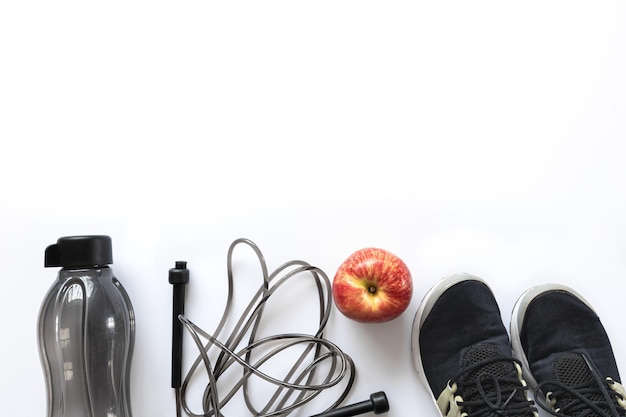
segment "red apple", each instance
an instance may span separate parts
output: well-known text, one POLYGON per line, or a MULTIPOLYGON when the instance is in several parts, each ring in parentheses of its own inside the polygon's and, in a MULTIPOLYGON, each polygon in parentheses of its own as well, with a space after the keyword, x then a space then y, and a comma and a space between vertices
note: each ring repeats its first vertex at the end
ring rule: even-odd
POLYGON ((347 258, 339 267, 333 280, 332 289, 333 297, 336 307, 347 317, 360 322, 369 323, 377 323, 389 321, 397 317, 405 311, 409 305, 413 292, 412 278, 409 269, 403 261, 393 254, 385 250, 377 248, 364 248, 357 251, 347 258))

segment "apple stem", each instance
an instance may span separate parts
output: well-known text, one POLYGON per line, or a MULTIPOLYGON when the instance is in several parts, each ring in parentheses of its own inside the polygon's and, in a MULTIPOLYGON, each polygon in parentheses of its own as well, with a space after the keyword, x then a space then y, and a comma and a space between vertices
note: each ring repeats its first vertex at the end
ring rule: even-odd
POLYGON ((369 292, 373 294, 376 293, 377 289, 375 286, 370 286, 368 290, 369 290, 369 292))

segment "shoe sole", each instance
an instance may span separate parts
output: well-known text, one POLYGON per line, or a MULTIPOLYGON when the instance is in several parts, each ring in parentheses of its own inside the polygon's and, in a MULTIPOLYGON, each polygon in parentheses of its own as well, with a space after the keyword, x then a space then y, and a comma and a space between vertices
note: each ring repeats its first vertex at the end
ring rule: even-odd
POLYGON ((521 363, 524 377, 526 381, 533 389, 537 387, 537 382, 531 372, 527 358, 522 347, 520 333, 523 323, 523 319, 530 304, 535 298, 544 293, 554 291, 561 291, 569 293, 577 298, 593 311, 596 312, 593 308, 581 295, 571 288, 564 285, 556 284, 545 284, 532 287, 522 294, 516 302, 512 311, 510 323, 510 335, 513 354, 521 363))
MULTIPOLYGON (((456 273, 443 278, 429 290, 422 300, 414 317, 411 336, 411 349, 414 366, 420 381, 430 392, 430 386, 425 375, 421 359, 419 340, 421 327, 424 321, 432 309, 437 300, 446 290, 459 283, 465 281, 477 281, 488 286, 484 280, 468 273, 456 273)), ((433 394, 433 400, 436 406, 436 399, 433 394)))

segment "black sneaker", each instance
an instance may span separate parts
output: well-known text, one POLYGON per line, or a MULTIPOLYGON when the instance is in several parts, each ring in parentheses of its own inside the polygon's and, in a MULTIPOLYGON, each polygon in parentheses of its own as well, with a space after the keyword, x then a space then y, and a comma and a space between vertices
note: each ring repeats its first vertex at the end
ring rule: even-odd
POLYGON ((553 415, 583 417, 613 417, 626 416, 626 393, 621 383, 611 344, 604 328, 592 307, 579 294, 565 286, 550 284, 532 288, 520 297, 513 310, 511 322, 511 338, 515 356, 521 360, 525 377, 535 389, 535 395, 540 406, 553 415), (540 401, 539 397, 544 397, 546 401, 540 401))
POLYGON ((521 368, 519 362, 513 358, 508 334, 502 322, 500 311, 492 292, 486 283, 479 278, 468 274, 456 274, 443 279, 428 292, 422 301, 414 319, 412 333, 412 354, 420 379, 430 391, 442 416, 457 417, 499 416, 503 417, 518 416, 537 417, 537 412, 527 395, 526 383, 521 378, 521 368))

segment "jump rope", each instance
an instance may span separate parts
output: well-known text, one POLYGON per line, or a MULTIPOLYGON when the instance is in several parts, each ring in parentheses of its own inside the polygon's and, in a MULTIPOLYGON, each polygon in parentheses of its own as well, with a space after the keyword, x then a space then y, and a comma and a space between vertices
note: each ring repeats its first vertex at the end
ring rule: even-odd
POLYGON ((189 272, 185 261, 176 261, 175 268, 169 269, 169 281, 173 286, 172 340, 172 373, 171 385, 175 392, 177 417, 181 417, 183 412, 192 417, 210 416, 223 417, 222 410, 241 391, 246 406, 252 415, 263 417, 286 416, 311 401, 324 391, 334 387, 341 391, 335 401, 323 412, 315 417, 347 417, 371 411, 377 414, 388 411, 389 407, 385 393, 381 391, 371 394, 369 400, 347 406, 339 407, 349 394, 355 380, 356 372, 353 360, 336 345, 323 337, 332 307, 332 287, 328 277, 321 269, 299 260, 289 261, 270 273, 262 253, 255 243, 247 239, 237 239, 230 245, 227 256, 228 293, 225 308, 220 321, 213 333, 206 332, 184 315, 185 286, 189 281, 189 272), (258 337, 266 304, 284 284, 293 279, 313 279, 319 304, 319 317, 318 328, 314 334, 287 333, 258 337), (223 342, 220 336, 231 316, 234 290, 233 254, 240 245, 248 246, 255 254, 261 267, 262 283, 223 342), (282 378, 278 378, 261 371, 260 366, 290 350, 297 350, 293 364, 282 378), (187 400, 188 390, 192 380, 203 368, 206 372, 207 382, 201 397, 202 412, 193 412, 187 400), (258 410, 253 403, 250 393, 251 378, 258 378, 273 385, 274 391, 265 405, 258 410), (183 379, 182 365, 184 328, 189 333, 199 352, 183 379), (239 365, 242 375, 234 381, 229 376, 226 390, 218 388, 218 383, 230 368, 239 365))

